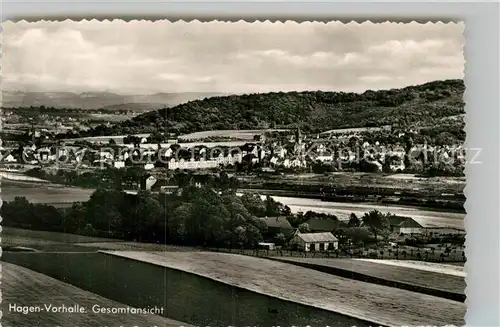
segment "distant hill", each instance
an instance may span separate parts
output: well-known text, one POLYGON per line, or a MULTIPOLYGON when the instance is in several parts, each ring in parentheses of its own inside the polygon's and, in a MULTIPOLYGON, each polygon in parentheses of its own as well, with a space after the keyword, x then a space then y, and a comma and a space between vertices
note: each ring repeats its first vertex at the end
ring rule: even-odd
POLYGON ((124 103, 122 104, 118 104, 108 105, 100 108, 101 110, 106 111, 117 111, 124 110, 137 112, 158 110, 166 107, 170 107, 172 105, 167 105, 160 103, 124 103))
POLYGON ((212 97, 207 99, 190 101, 168 109, 149 112, 109 127, 100 126, 88 132, 86 136, 143 133, 167 130, 184 134, 206 130, 238 129, 281 128, 299 126, 306 131, 315 132, 338 128, 363 127, 370 127, 388 125, 431 125, 446 117, 464 113, 464 103, 462 99, 465 88, 462 79, 431 82, 421 85, 382 91, 367 91, 361 94, 355 93, 314 91, 300 92, 250 94, 212 97))
POLYGON ((202 99, 223 94, 219 93, 187 92, 181 93, 159 93, 148 95, 123 95, 107 92, 86 92, 82 93, 60 92, 33 92, 11 91, 2 91, 2 106, 5 108, 36 107, 42 106, 58 108, 79 109, 119 109, 143 111, 144 110, 152 110, 175 106, 185 102, 198 99, 202 99))

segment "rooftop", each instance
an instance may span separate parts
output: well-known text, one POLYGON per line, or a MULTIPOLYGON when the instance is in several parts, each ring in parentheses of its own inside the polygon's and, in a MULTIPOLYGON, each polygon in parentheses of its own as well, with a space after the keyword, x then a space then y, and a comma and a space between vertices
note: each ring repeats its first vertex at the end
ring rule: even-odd
POLYGON ((260 219, 264 222, 265 222, 268 227, 274 228, 289 229, 293 229, 293 228, 285 216, 280 216, 282 217, 263 217, 258 219, 260 219))
POLYGON ((413 219, 409 217, 399 216, 390 216, 389 221, 390 225, 396 227, 417 228, 424 228, 420 224, 413 219))
POLYGON ((304 242, 309 243, 330 242, 334 242, 339 240, 331 233, 329 232, 323 232, 321 233, 299 233, 297 234, 304 242))

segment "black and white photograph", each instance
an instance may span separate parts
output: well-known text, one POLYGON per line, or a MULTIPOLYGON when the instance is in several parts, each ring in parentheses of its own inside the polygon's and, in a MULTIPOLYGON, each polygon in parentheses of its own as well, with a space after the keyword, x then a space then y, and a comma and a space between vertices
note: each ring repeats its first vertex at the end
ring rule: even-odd
POLYGON ((481 150, 465 148, 464 22, 393 23, 351 22, 249 22, 141 20, 67 20, 3 22, 0 146, 1 209, 1 265, 2 325, 8 327, 240 327, 463 326, 466 311, 465 278, 465 166, 477 163, 481 150))

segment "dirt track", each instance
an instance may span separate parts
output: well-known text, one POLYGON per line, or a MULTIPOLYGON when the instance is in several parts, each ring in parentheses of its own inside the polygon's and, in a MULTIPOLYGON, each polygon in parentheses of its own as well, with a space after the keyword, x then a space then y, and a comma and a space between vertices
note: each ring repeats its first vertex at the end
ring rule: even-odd
POLYGON ((429 325, 440 326, 452 324, 458 326, 464 325, 465 304, 423 294, 343 278, 288 264, 253 257, 228 254, 204 252, 191 252, 185 253, 161 252, 104 251, 107 253, 189 272, 228 284, 278 298, 328 310, 387 326, 415 326, 429 325))
POLYGON ((148 326, 177 327, 181 326, 192 327, 186 324, 155 315, 123 314, 114 314, 92 313, 92 305, 97 304, 102 307, 115 308, 127 307, 124 305, 107 299, 44 275, 9 263, 2 262, 2 325, 6 327, 31 326, 138 326, 148 326), (61 313, 41 312, 24 314, 18 313, 9 313, 9 304, 16 304, 24 306, 40 306, 44 308, 44 304, 56 306, 64 305, 68 307, 77 304, 87 309, 87 313, 61 313))

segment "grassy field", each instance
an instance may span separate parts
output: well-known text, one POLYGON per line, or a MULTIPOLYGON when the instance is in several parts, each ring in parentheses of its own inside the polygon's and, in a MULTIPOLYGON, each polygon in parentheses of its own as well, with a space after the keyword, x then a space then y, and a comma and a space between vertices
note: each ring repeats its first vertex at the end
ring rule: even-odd
POLYGON ((95 251, 101 248, 88 245, 90 246, 80 246, 80 244, 91 244, 97 242, 104 244, 108 242, 116 242, 116 240, 110 239, 84 236, 72 234, 44 231, 37 231, 8 227, 4 227, 3 226, 1 236, 3 250, 13 247, 24 247, 33 249, 38 251, 53 252, 82 252, 95 251))
POLYGON ((170 245, 146 243, 128 242, 112 239, 86 236, 64 233, 44 231, 38 231, 7 227, 3 227, 1 235, 2 245, 3 248, 20 247, 30 248, 38 251, 49 252, 89 252, 103 250, 164 251, 182 252, 193 251, 200 251, 198 248, 170 245))
POLYGON ((148 252, 112 251, 107 253, 188 272, 238 287, 270 296, 327 310, 388 326, 417 325, 463 325, 466 308, 465 304, 428 295, 343 278, 288 264, 247 256, 205 252, 191 252, 187 253, 171 252, 148 252))
POLYGON ((320 266, 331 267, 346 271, 367 275, 389 281, 393 281, 410 285, 414 285, 432 289, 441 290, 458 294, 465 294, 465 289, 466 285, 464 277, 443 273, 415 268, 410 268, 409 266, 391 265, 377 262, 384 260, 371 261, 351 259, 306 258, 286 258, 278 257, 282 261, 286 261, 292 263, 307 263, 320 266))
POLYGON ((183 323, 155 315, 119 314, 92 313, 92 306, 97 304, 102 307, 113 308, 122 308, 126 305, 115 302, 44 275, 9 263, 2 262, 2 325, 6 327, 29 326, 136 326, 157 326, 170 327, 189 326, 183 323), (16 304, 24 306, 39 306, 45 309, 44 304, 56 306, 64 305, 68 307, 77 304, 86 309, 86 313, 62 313, 42 312, 25 314, 14 312, 9 312, 9 304, 16 304))
POLYGON ((2 180, 2 201, 13 201, 15 197, 26 197, 27 200, 33 203, 54 203, 75 202, 87 201, 90 197, 94 190, 55 184, 42 183, 36 182, 20 181, 2 180))
POLYGON ((400 268, 404 267, 423 271, 434 272, 448 275, 462 277, 463 279, 466 275, 463 265, 463 263, 457 264, 446 264, 425 262, 421 261, 409 260, 381 260, 363 259, 359 259, 360 261, 369 262, 374 262, 386 265, 393 266, 400 268))

